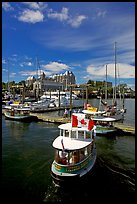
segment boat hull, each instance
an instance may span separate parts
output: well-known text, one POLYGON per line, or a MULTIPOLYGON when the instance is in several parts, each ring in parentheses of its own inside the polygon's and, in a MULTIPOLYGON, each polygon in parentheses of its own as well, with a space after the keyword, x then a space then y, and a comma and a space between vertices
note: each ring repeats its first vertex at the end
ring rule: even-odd
POLYGON ((29 115, 27 116, 15 116, 17 115, 13 116, 9 115, 5 113, 4 112, 5 118, 6 119, 20 121, 29 121, 36 120, 36 117, 34 116, 29 115))
POLYGON ((96 133, 97 137, 99 135, 107 135, 116 133, 117 129, 118 128, 105 126, 97 125, 96 126, 96 133))

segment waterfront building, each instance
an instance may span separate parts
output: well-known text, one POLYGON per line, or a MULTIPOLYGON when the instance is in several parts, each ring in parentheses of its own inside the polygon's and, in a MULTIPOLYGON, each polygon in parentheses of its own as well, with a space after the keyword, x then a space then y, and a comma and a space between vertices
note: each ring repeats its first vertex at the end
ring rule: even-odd
POLYGON ((72 84, 76 84, 76 82, 75 75, 71 72, 73 71, 66 71, 63 75, 62 73, 60 74, 56 74, 51 76, 50 78, 54 79, 56 82, 63 83, 63 86, 65 87, 65 91, 66 90, 70 89, 68 87, 68 85, 72 84))
POLYGON ((33 90, 39 90, 40 93, 42 93, 46 91, 50 91, 63 90, 64 88, 63 83, 57 82, 53 79, 51 78, 45 77, 47 76, 43 73, 45 72, 43 72, 38 79, 39 80, 36 80, 33 84, 33 90))
POLYGON ((29 87, 33 85, 33 84, 36 80, 37 79, 33 76, 30 76, 26 79, 25 84, 28 88, 29 87))
POLYGON ((64 91, 62 90, 68 90, 68 85, 73 84, 77 83, 76 82, 74 74, 70 71, 66 71, 63 75, 62 73, 60 74, 56 74, 49 77, 46 77, 45 73, 43 72, 38 79, 39 80, 36 80, 33 84, 33 90, 38 90, 38 89, 43 92, 46 91, 52 90, 53 91, 60 90, 64 91))

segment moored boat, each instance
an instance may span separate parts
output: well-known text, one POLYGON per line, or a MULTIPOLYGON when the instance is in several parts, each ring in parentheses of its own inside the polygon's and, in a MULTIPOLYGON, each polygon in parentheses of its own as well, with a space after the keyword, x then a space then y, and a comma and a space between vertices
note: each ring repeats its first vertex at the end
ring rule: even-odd
POLYGON ((95 133, 95 126, 93 121, 91 120, 86 119, 82 118, 84 114, 72 114, 72 118, 71 123, 68 123, 57 126, 60 130, 60 134, 53 142, 53 146, 55 150, 55 157, 51 167, 51 174, 53 178, 54 183, 59 186, 63 184, 72 182, 78 180, 82 177, 83 177, 88 174, 87 173, 91 171, 95 163, 96 159, 95 133))
POLYGON ((29 107, 25 107, 18 105, 12 104, 9 106, 5 106, 4 113, 6 119, 16 120, 21 121, 29 121, 33 119, 34 119, 35 116, 30 115, 30 109, 29 107))
POLYGON ((113 123, 117 121, 117 119, 111 116, 106 116, 104 115, 105 111, 92 111, 89 109, 90 110, 85 110, 81 111, 86 115, 84 116, 93 120, 96 126, 96 134, 99 135, 107 135, 109 134, 110 136, 110 133, 114 133, 118 130, 116 129, 118 128, 114 127, 113 123))

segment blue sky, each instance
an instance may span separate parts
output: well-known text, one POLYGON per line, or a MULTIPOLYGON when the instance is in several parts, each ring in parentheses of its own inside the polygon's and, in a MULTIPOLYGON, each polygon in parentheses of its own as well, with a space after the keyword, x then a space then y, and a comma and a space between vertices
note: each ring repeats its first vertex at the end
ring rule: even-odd
POLYGON ((7 82, 8 80, 8 68, 9 70, 9 80, 18 82, 22 80, 26 80, 28 76, 36 76, 36 72, 37 68, 36 63, 36 57, 39 62, 39 73, 44 72, 47 77, 54 74, 63 73, 68 70, 72 71, 76 77, 76 84, 87 83, 88 79, 104 81, 105 77, 106 64, 107 64, 108 80, 114 84, 114 64, 115 60, 114 55, 114 45, 116 41, 117 65, 118 77, 117 82, 129 84, 127 85, 133 89, 135 86, 135 2, 3 2, 2 5, 2 81, 7 82))

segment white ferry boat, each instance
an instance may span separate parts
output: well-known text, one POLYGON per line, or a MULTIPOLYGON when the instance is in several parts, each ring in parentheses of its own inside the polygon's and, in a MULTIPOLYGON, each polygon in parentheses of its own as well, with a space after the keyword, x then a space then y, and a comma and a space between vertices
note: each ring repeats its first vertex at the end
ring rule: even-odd
POLYGON ((71 123, 68 123, 57 126, 60 130, 60 134, 53 142, 53 146, 55 150, 55 157, 51 167, 51 174, 53 178, 53 182, 57 185, 62 185, 62 184, 74 181, 83 177, 89 172, 91 171, 95 163, 96 159, 95 133, 95 126, 93 120, 84 119, 83 114, 78 113, 72 114, 72 118, 71 123))

